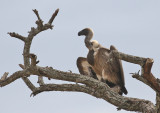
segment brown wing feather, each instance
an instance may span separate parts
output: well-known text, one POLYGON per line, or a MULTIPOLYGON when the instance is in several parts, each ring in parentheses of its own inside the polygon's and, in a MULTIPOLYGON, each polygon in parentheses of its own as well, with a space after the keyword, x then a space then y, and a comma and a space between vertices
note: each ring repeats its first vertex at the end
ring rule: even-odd
MULTIPOLYGON (((122 65, 122 61, 118 59, 115 59, 117 63, 117 65, 119 72, 119 76, 122 82, 122 85, 125 85, 124 76, 123 68, 122 65)), ((111 52, 113 50, 117 50, 118 51, 112 44, 110 47, 111 52)))
MULTIPOLYGON (((124 85, 124 77, 122 65, 120 60, 119 62, 119 58, 118 60, 114 58, 114 56, 111 57, 109 54, 110 52, 110 50, 106 48, 101 48, 97 51, 99 52, 93 57, 95 57, 94 60, 95 58, 95 63, 93 68, 96 73, 97 74, 101 75, 104 80, 108 80, 107 81, 116 85, 119 85, 122 89, 122 93, 123 91, 126 95, 127 93, 127 91, 124 85)), ((116 48, 111 47, 111 50, 116 48)))
POLYGON ((94 78, 97 79, 96 74, 93 70, 91 66, 87 61, 87 58, 82 57, 78 57, 77 62, 77 66, 80 73, 81 74, 89 76, 94 78))
POLYGON ((104 80, 109 80, 107 81, 111 82, 115 84, 119 84, 121 80, 120 81, 119 72, 119 68, 117 66, 117 62, 112 58, 110 58, 109 54, 110 52, 111 51, 105 48, 100 48, 98 51, 97 55, 95 55, 95 62, 94 69, 97 74, 101 75, 104 80))
POLYGON ((100 48, 97 53, 94 53, 94 64, 93 68, 96 73, 97 74, 102 76, 102 72, 104 68, 105 67, 106 68, 108 68, 104 66, 106 65, 105 64, 107 61, 109 57, 109 56, 105 54, 105 52, 109 53, 109 50, 104 48, 100 48))
MULTIPOLYGON (((124 91, 124 94, 127 94, 128 92, 126 88, 125 87, 125 81, 124 74, 123 70, 122 61, 118 59, 115 59, 117 63, 117 67, 119 67, 119 72, 120 70, 119 77, 121 81, 121 85, 120 83, 122 90, 123 93, 124 91)), ((110 47, 111 52, 113 50, 117 50, 118 51, 112 44, 110 47)))

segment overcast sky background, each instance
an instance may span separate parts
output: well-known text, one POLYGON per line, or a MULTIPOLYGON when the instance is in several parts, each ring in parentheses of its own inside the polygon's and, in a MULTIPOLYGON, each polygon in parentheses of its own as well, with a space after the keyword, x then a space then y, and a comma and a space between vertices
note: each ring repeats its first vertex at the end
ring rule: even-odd
MULTIPOLYGON (((16 71, 21 70, 18 64, 23 63, 23 58, 22 54, 24 45, 22 41, 11 37, 6 32, 15 32, 25 36, 27 36, 31 27, 36 26, 35 22, 37 18, 31 9, 37 9, 44 23, 48 21, 54 11, 58 8, 60 9, 58 15, 53 23, 54 25, 54 29, 43 32, 36 36, 32 43, 31 52, 36 54, 40 61, 39 66, 51 66, 56 69, 64 71, 72 70, 75 73, 79 73, 76 64, 76 59, 80 56, 86 57, 88 51, 84 44, 84 37, 78 37, 77 33, 84 28, 89 27, 93 29, 95 34, 93 39, 98 40, 100 44, 108 48, 112 45, 116 46, 119 51, 129 54, 144 57, 150 57, 154 59, 154 63, 152 71, 155 76, 159 78, 160 68, 160 9, 160 0, 84 0, 24 0, 0 0, 0 12, 1 16, 0 21, 0 50, 1 54, 0 61, 0 76, 5 72, 13 73, 16 71)), ((35 97, 30 97, 31 92, 21 79, 19 79, 7 86, 0 88, 0 101, 1 113, 128 113, 128 111, 121 110, 117 112, 116 107, 101 99, 98 99, 87 94, 71 92, 47 92, 41 93, 35 97)), ((155 92, 150 88, 142 83, 131 77, 129 73, 133 73, 140 70, 140 66, 133 64, 123 62, 125 76, 126 86, 128 93, 127 97, 132 97, 150 100, 155 104, 155 92)), ((37 77, 33 76, 29 78, 35 83, 36 87, 37 77)), ((49 81, 45 78, 45 82, 54 83, 58 81, 49 81)))

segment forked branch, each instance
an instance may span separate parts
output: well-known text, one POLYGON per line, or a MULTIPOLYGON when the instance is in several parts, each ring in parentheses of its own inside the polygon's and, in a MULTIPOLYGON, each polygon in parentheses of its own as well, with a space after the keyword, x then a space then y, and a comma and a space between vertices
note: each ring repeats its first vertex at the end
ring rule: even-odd
MULTIPOLYGON (((55 11, 55 14, 54 12, 51 18, 53 19, 48 20, 51 22, 49 23, 47 23, 43 25, 43 21, 41 19, 37 10, 35 10, 37 9, 33 10, 36 15, 38 19, 36 22, 37 26, 37 28, 32 27, 27 37, 24 37, 20 35, 13 32, 14 33, 9 33, 10 36, 13 37, 17 38, 25 42, 24 44, 23 55, 24 61, 24 65, 20 65, 22 69, 24 69, 28 70, 30 68, 30 63, 29 58, 31 57, 32 61, 32 64, 31 65, 34 66, 40 61, 35 61, 33 57, 32 56, 30 56, 30 49, 32 41, 34 37, 34 36, 43 31, 48 29, 52 29, 53 27, 52 23, 54 19, 57 16, 59 9, 55 11), (49 20, 53 20, 51 21, 49 20), (33 62, 34 61, 36 62, 33 62)), ((29 88, 33 91, 32 88, 36 89, 35 88, 35 87, 28 78, 21 76, 23 80, 29 88)), ((9 78, 5 80, 8 80, 13 81, 16 79, 9 79, 9 78)), ((14 78, 19 78, 19 74, 14 78)), ((4 81, 2 82, 0 84, 3 83, 5 86, 4 82, 5 83, 4 81)), ((6 84, 8 83, 10 82, 6 82, 6 84)), ((26 75, 29 76, 29 74, 26 75)))
POLYGON ((144 75, 143 76, 150 84, 157 92, 158 93, 160 94, 160 86, 157 80, 151 72, 151 70, 153 63, 153 59, 147 59, 146 64, 144 66, 144 75))
POLYGON ((118 59, 120 59, 131 63, 138 64, 142 67, 142 72, 140 77, 138 73, 138 76, 137 74, 133 74, 133 77, 136 78, 142 82, 143 82, 149 86, 153 89, 158 93, 160 93, 160 86, 157 80, 151 72, 151 70, 154 60, 150 58, 146 58, 130 55, 129 55, 119 52, 115 50, 114 49, 111 53, 111 55, 113 55, 118 59))

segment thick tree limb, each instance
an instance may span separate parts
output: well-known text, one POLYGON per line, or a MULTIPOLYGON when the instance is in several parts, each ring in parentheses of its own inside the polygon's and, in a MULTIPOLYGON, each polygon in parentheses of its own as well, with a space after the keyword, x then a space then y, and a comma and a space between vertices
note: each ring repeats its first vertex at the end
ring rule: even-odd
MULTIPOLYGON (((84 88, 89 87, 89 89, 85 89, 85 91, 83 90, 84 93, 87 93, 94 96, 98 98, 101 98, 122 109, 128 110, 131 111, 139 111, 143 112, 147 110, 148 110, 152 111, 149 113, 154 113, 155 109, 154 104, 149 101, 144 100, 140 99, 130 98, 121 96, 118 94, 110 90, 110 88, 104 83, 94 79, 90 77, 84 76, 83 75, 66 72, 62 72, 62 71, 55 70, 51 68, 45 67, 47 68, 37 67, 37 72, 35 68, 34 70, 33 68, 29 70, 31 74, 35 74, 38 75, 37 73, 43 74, 44 76, 56 79, 69 81, 76 82, 78 81, 79 83, 86 84, 86 86, 87 87, 83 86, 84 88), (89 90, 90 88, 93 90, 89 90)), ((51 86, 49 90, 47 86, 43 85, 39 88, 43 88, 41 89, 37 88, 34 92, 38 92, 39 93, 46 90, 47 91, 51 90, 51 86)), ((67 91, 70 89, 71 90, 71 88, 68 87, 69 89, 65 89, 64 86, 60 86, 59 85, 60 89, 53 90, 57 91, 55 90, 63 91, 61 90, 67 91)), ((77 90, 83 91, 82 90, 82 89, 76 89, 77 90)), ((55 88, 56 85, 54 85, 54 88, 55 88)), ((16 75, 11 75, 14 76, 16 75)), ((75 90, 74 88, 73 91, 75 90)), ((74 87, 76 86, 72 86, 74 87)), ((77 88, 78 86, 76 87, 77 88)))
MULTIPOLYGON (((36 89, 36 88, 27 77, 22 77, 22 79, 31 91, 35 91, 36 89)), ((23 69, 25 69, 24 65, 20 64, 18 65, 23 69)), ((30 76, 29 74, 28 76, 30 76)))
MULTIPOLYGON (((149 74, 151 73, 151 69, 154 61, 153 59, 147 58, 147 59, 144 66, 144 74, 149 74)), ((145 76, 146 75, 144 75, 144 76, 145 76)))
POLYGON ((81 83, 92 87, 98 85, 99 87, 99 83, 101 83, 106 85, 106 87, 108 87, 105 83, 101 82, 90 77, 79 74, 67 72, 65 72, 51 68, 52 67, 43 67, 37 66, 37 72, 33 71, 35 72, 32 72, 33 74, 41 76, 43 75, 43 76, 54 79, 67 81, 79 83, 81 83))
POLYGON ((93 88, 88 87, 83 85, 73 84, 59 84, 61 85, 55 84, 46 84, 44 85, 43 85, 38 88, 31 94, 34 96, 42 92, 47 91, 70 91, 83 92, 93 96, 97 98, 101 98, 113 104, 114 105, 119 107, 119 109, 124 109, 130 111, 139 111, 145 113, 155 113, 155 106, 149 101, 141 99, 131 98, 121 96, 117 94, 116 93, 105 89, 106 88, 105 86, 104 90, 101 89, 97 90, 93 88))
POLYGON ((147 59, 146 64, 144 66, 144 73, 143 77, 150 83, 153 88, 154 86, 154 90, 155 88, 157 92, 160 93, 160 87, 159 83, 158 83, 156 78, 155 78, 151 72, 151 68, 153 64, 153 59, 147 59))
POLYGON ((156 93, 156 107, 157 113, 160 113, 160 94, 158 93, 156 93))
POLYGON ((35 96, 40 93, 46 91, 68 91, 75 92, 73 91, 78 92, 84 92, 89 94, 90 92, 91 94, 95 93, 95 90, 91 88, 87 87, 83 85, 73 84, 45 84, 43 85, 42 85, 33 92, 32 95, 35 96))
MULTIPOLYGON (((156 78, 155 78, 151 72, 151 69, 154 61, 153 60, 153 59, 148 58, 144 58, 135 56, 129 55, 119 52, 115 50, 114 49, 111 53, 111 56, 113 53, 114 57, 115 57, 122 60, 133 63, 138 64, 141 66, 142 66, 142 77, 148 81, 147 85, 148 85, 152 88, 159 93, 160 93, 160 87, 159 83, 158 83, 156 78)), ((136 77, 138 76, 133 76, 136 77)))
MULTIPOLYGON (((35 91, 36 89, 36 88, 27 77, 22 77, 22 79, 31 91, 35 91)), ((20 64, 18 65, 23 69, 25 69, 24 65, 20 64)), ((28 76, 30 76, 29 74, 28 76)))
POLYGON ((124 61, 136 64, 139 64, 140 66, 144 66, 145 62, 146 62, 147 58, 140 57, 131 55, 125 54, 121 52, 119 52, 116 50, 112 50, 111 55, 113 54, 115 58, 116 57, 118 59, 124 60, 124 61))
POLYGON ((92 86, 97 86, 95 87, 99 86, 99 83, 101 83, 105 85, 107 88, 108 86, 104 83, 94 79, 93 78, 78 74, 75 73, 65 72, 53 69, 54 68, 44 67, 34 66, 36 67, 30 67, 21 71, 18 71, 13 74, 4 81, 2 82, 0 82, 0 85, 3 86, 7 85, 22 77, 26 76, 35 75, 48 77, 53 79, 62 80, 68 81, 72 82, 81 83, 92 86))

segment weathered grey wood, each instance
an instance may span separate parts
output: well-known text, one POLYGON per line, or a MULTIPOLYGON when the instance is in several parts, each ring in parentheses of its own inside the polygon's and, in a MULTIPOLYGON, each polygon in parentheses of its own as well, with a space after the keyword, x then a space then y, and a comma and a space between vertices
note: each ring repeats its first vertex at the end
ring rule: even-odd
MULTIPOLYGON (((141 99, 131 98, 121 96, 117 93, 113 92, 105 83, 101 82, 90 77, 78 74, 67 72, 60 71, 47 67, 33 67, 26 70, 30 72, 30 74, 42 75, 46 77, 49 77, 53 79, 63 80, 68 81, 85 84, 86 85, 81 85, 81 86, 76 84, 66 85, 65 84, 61 85, 52 84, 48 85, 45 84, 36 89, 32 89, 34 95, 42 92, 45 91, 74 91, 83 92, 89 94, 98 98, 101 98, 114 105, 121 109, 124 109, 130 111, 135 111, 144 112, 148 111, 151 113, 155 113, 155 107, 153 103, 149 101, 141 99)), ((11 75, 13 76, 17 76, 15 77, 20 78, 19 74, 15 75, 11 75)), ((11 80, 15 80, 15 78, 11 80)), ((6 82, 8 81, 3 81, 6 82)), ((10 77, 11 79, 11 76, 10 77)))
POLYGON ((114 49, 111 53, 111 56, 113 53, 114 57, 116 57, 118 59, 124 60, 124 61, 136 64, 140 64, 138 65, 143 66, 145 63, 147 59, 147 58, 140 57, 126 54, 121 52, 119 52, 115 50, 114 49))

